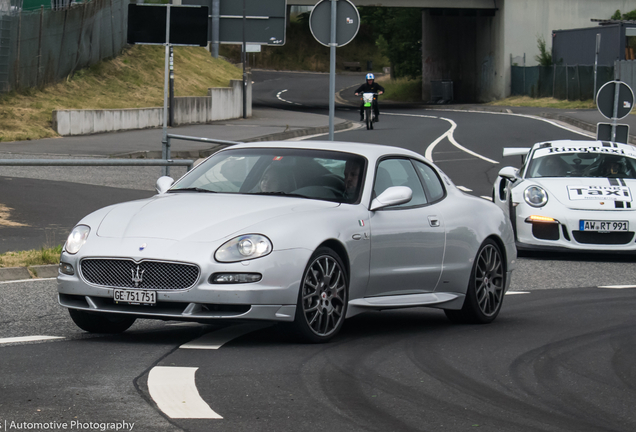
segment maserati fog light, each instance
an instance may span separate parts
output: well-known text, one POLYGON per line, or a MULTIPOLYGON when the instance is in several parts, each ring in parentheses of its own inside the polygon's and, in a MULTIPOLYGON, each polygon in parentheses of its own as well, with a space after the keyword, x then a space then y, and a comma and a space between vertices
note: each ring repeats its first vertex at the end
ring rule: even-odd
POLYGON ((248 283, 252 283, 260 281, 262 279, 262 275, 259 273, 215 273, 210 276, 209 282, 213 284, 225 284, 248 283))
POLYGON ((67 275, 74 275, 74 269, 72 265, 67 263, 61 262, 59 264, 59 269, 60 273, 67 275))

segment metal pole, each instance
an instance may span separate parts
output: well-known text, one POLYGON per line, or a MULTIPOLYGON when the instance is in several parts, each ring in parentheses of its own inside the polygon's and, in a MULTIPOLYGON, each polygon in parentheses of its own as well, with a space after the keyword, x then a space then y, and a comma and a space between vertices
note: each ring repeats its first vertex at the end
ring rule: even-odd
POLYGON ((174 113, 175 109, 174 104, 174 55, 173 48, 170 44, 169 70, 169 108, 170 106, 169 113, 169 126, 174 127, 174 113))
POLYGON ((565 67, 565 71, 566 89, 566 96, 565 100, 569 100, 569 84, 568 69, 568 65, 566 62, 565 67))
POLYGON ((600 48, 601 38, 601 34, 597 32, 596 39, 595 61, 594 66, 594 81, 593 98, 595 105, 597 101, 597 75, 598 59, 600 48))
POLYGON ((523 59, 523 90, 522 95, 526 95, 526 55, 524 52, 523 59))
POLYGON ((329 140, 334 141, 334 126, 335 104, 335 82, 336 60, 336 49, 337 45, 336 40, 336 26, 337 4, 336 0, 331 0, 331 26, 330 49, 330 65, 329 88, 329 140))
MULTIPOLYGON (((167 134, 168 108, 168 98, 169 76, 170 37, 170 4, 167 4, 166 15, 166 32, 165 55, 164 82, 164 99, 163 122, 162 154, 162 158, 166 160, 170 158, 169 151, 169 146, 167 134)), ((168 166, 162 167, 162 175, 166 176, 169 175, 169 170, 168 166)))
POLYGON ((242 96, 243 104, 243 118, 246 119, 247 117, 247 99, 246 88, 247 84, 246 63, 246 0, 243 0, 243 17, 242 40, 242 54, 243 76, 242 96))
POLYGON ((614 95, 614 104, 612 120, 612 137, 611 141, 614 142, 616 141, 616 135, 617 119, 619 103, 619 99, 620 81, 614 81, 615 88, 614 95))
POLYGON ((220 0, 212 0, 212 18, 211 27, 212 31, 211 46, 211 54, 213 58, 218 58, 219 54, 219 48, 220 28, 219 30, 220 22, 220 0))

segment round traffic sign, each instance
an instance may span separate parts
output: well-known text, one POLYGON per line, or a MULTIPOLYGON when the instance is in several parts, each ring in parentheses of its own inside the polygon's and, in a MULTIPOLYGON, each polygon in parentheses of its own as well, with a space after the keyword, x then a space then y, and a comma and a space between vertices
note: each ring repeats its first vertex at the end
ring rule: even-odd
POLYGON ((631 112, 634 101, 634 95, 631 88, 623 82, 619 81, 609 81, 600 88, 597 94, 597 106, 600 113, 606 118, 619 120, 625 117, 631 112), (618 96, 616 100, 616 85, 618 85, 618 96), (616 105, 617 111, 616 117, 614 117, 614 111, 616 105))
MULTIPOLYGON (((351 42, 358 32, 360 25, 360 17, 357 9, 349 0, 333 0, 337 2, 336 25, 336 46, 341 47, 351 42)), ((315 39, 320 43, 328 47, 331 41, 331 4, 332 0, 321 0, 313 9, 310 15, 310 29, 315 39)))

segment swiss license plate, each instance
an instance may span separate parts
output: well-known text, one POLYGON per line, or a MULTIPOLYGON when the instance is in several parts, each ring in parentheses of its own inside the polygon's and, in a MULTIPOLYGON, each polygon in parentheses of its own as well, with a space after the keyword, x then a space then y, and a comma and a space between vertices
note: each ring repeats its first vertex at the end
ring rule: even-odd
POLYGON ((117 303, 124 303, 136 305, 156 305, 156 291, 132 290, 114 289, 114 301, 117 303))
POLYGON ((620 232, 629 230, 629 221, 604 221, 584 220, 580 220, 580 231, 587 231, 610 232, 620 232))

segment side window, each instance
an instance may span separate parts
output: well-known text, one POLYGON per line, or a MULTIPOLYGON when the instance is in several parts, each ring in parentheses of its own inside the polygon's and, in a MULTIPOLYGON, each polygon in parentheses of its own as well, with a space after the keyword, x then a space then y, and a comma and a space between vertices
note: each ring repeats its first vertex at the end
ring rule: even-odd
POLYGON ((429 196, 429 200, 433 202, 437 201, 444 197, 445 192, 442 184, 438 176, 433 169, 429 166, 423 163, 418 161, 414 161, 415 165, 420 173, 423 179, 427 189, 429 196))
POLYGON ((393 206, 390 208, 411 207, 426 204, 427 200, 422 185, 418 176, 410 161, 406 159, 387 159, 380 162, 377 169, 374 187, 374 197, 378 196, 388 188, 394 186, 405 186, 411 188, 413 195, 410 201, 401 205, 393 206))

